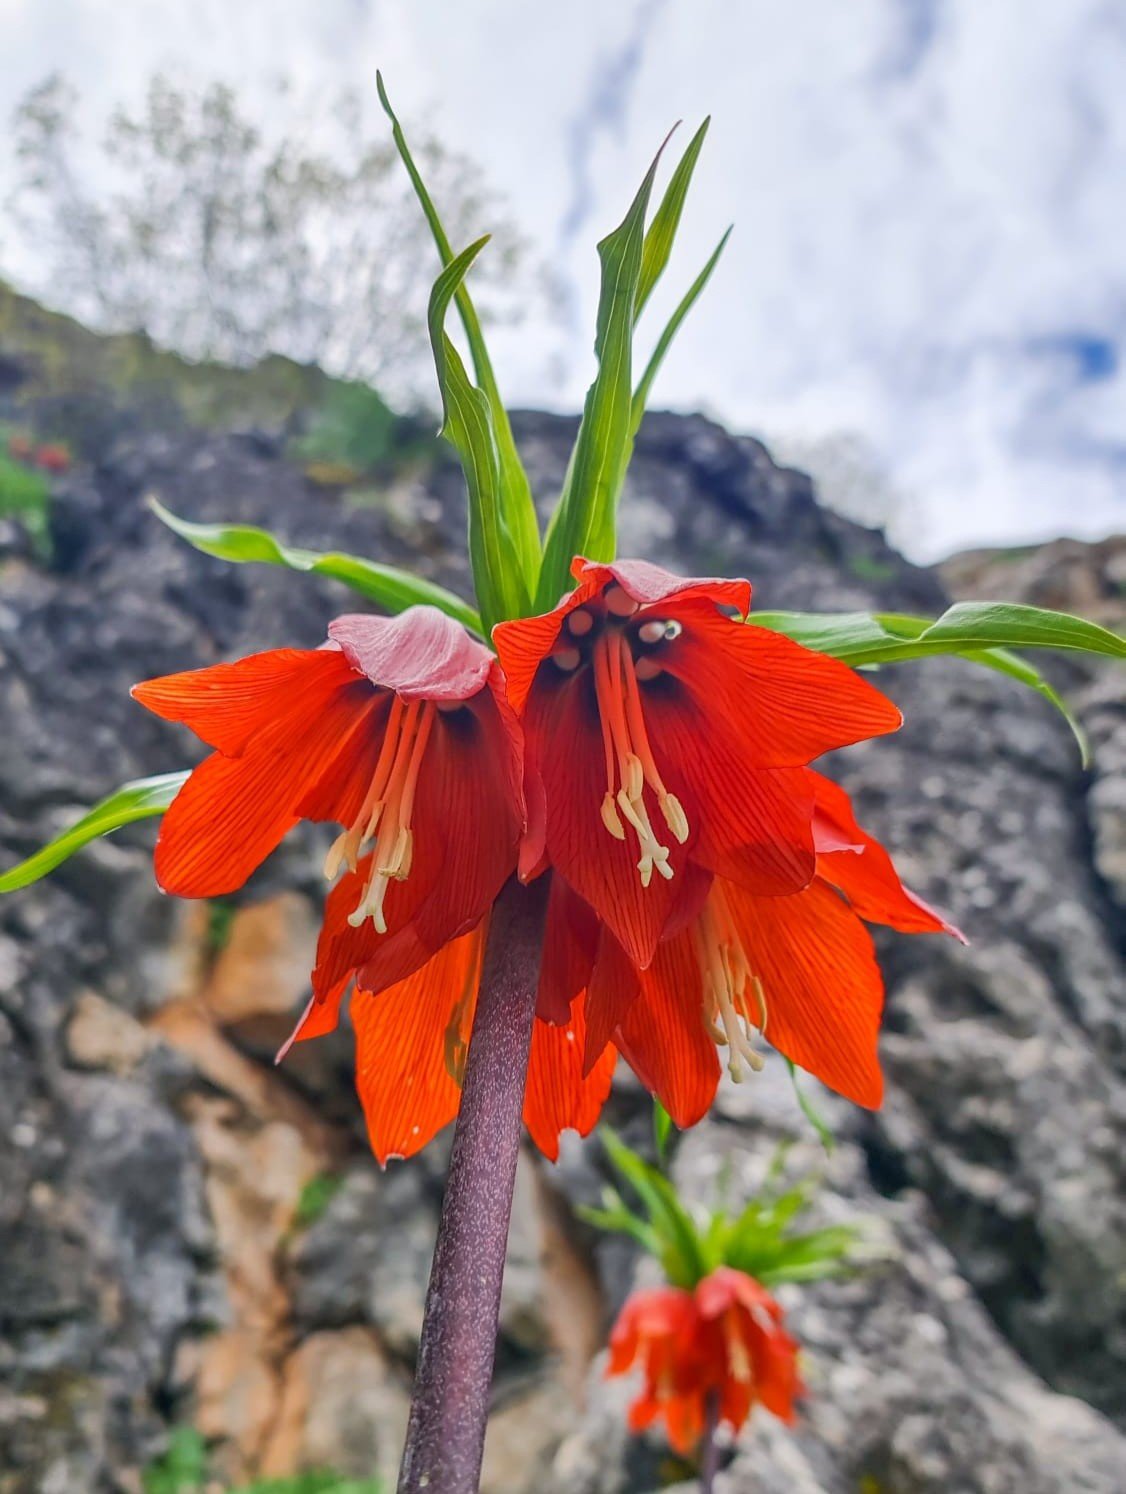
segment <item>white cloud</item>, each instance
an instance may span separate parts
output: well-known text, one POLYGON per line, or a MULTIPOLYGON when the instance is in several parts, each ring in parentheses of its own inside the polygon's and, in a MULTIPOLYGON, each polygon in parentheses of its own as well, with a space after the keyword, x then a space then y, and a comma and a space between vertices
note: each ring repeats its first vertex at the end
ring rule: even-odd
POLYGON ((376 64, 384 68, 400 106, 479 159, 546 252, 561 252, 577 315, 564 384, 552 381, 549 335, 529 328, 502 342, 500 362, 511 398, 575 406, 588 379, 597 275, 594 240, 619 219, 652 153, 674 118, 716 117, 672 272, 684 284, 732 217, 738 224, 724 263, 667 365, 657 395, 661 403, 712 409, 736 426, 799 437, 854 429, 878 451, 923 513, 917 551, 934 554, 955 544, 1124 527, 1126 510, 1126 14, 1115 0, 794 0, 636 0, 628 6, 581 0, 564 10, 501 0, 288 1, 150 0, 124 7, 101 0, 0 0, 6 44, 0 112, 53 66, 65 69, 106 104, 137 91, 155 66, 204 77, 225 74, 252 91, 284 72, 302 89, 371 86, 376 64), (577 206, 589 209, 574 241, 566 232, 577 206))

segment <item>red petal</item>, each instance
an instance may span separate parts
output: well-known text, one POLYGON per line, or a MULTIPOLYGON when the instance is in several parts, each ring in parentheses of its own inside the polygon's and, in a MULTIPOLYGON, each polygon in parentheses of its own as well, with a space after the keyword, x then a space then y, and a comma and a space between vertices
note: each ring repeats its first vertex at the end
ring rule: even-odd
POLYGON ((832 781, 810 770, 816 801, 814 831, 818 852, 818 874, 842 891, 857 914, 869 922, 883 924, 908 933, 947 932, 965 943, 965 936, 928 905, 904 887, 885 848, 857 824, 848 794, 832 781), (852 845, 856 849, 841 849, 842 843, 852 845))
POLYGON ((371 1146, 382 1165, 392 1156, 408 1157, 414 1154, 457 1114, 461 1093, 447 1066, 447 1034, 452 1038, 451 1023, 456 1022, 458 1040, 467 1042, 475 1004, 482 935, 477 932, 450 943, 412 976, 377 995, 357 990, 350 1009, 356 1036, 356 1084, 364 1109, 371 1146))
POLYGON ((338 1028, 341 1004, 350 980, 346 979, 320 998, 315 994, 311 997, 292 1033, 279 1050, 275 1058, 275 1063, 280 1064, 296 1042, 311 1040, 331 1033, 338 1028))
POLYGON ((598 944, 599 926, 596 916, 586 903, 571 891, 563 879, 557 876, 551 880, 537 1001, 537 1016, 543 1021, 563 1026, 570 1022, 572 1005, 576 998, 588 985, 598 944))
POLYGON ((437 713, 422 763, 413 816, 414 858, 408 883, 417 874, 434 888, 416 914, 421 941, 435 949, 480 920, 516 867, 518 846, 523 829, 523 806, 515 785, 511 740, 491 692, 486 689, 454 711, 437 713))
POLYGON ((130 693, 142 705, 164 719, 185 724, 206 743, 228 756, 238 756, 255 733, 270 726, 279 715, 292 715, 307 694, 314 706, 324 688, 334 689, 355 679, 354 671, 338 651, 285 649, 265 652, 232 662, 157 678, 135 685, 130 693))
POLYGON ((750 752, 745 734, 731 718, 710 708, 694 691, 690 692, 675 680, 656 680, 644 693, 646 724, 656 763, 668 788, 682 801, 690 826, 689 848, 694 860, 766 897, 796 892, 809 884, 817 867, 812 832, 813 794, 803 769, 760 769, 750 752))
POLYGON ((559 1158, 559 1134, 565 1129, 573 1129, 581 1136, 587 1135, 597 1122, 610 1089, 617 1056, 612 1048, 606 1050, 591 1072, 584 1076, 583 1059, 585 1036, 584 1000, 580 998, 574 1002, 570 1021, 564 1026, 551 1025, 538 1019, 534 1022, 524 1107, 524 1122, 534 1142, 552 1162, 559 1158))
POLYGON ((631 1005, 614 1041, 645 1087, 656 1094, 678 1127, 684 1129, 698 1122, 714 1099, 720 1071, 716 1048, 703 1023, 700 975, 690 936, 684 934, 661 944, 651 967, 641 977, 641 994, 631 1005))
POLYGON ((309 696, 257 733, 241 757, 229 758, 215 753, 194 771, 164 816, 155 851, 156 877, 163 890, 189 897, 219 896, 237 890, 299 820, 301 800, 335 757, 341 740, 352 732, 358 715, 366 712, 371 691, 361 682, 330 688, 322 684, 317 701, 309 696))
POLYGON ((669 613, 684 624, 681 635, 662 646, 659 657, 667 671, 687 686, 708 718, 724 716, 743 741, 745 758, 760 767, 801 767, 829 750, 897 730, 903 721, 898 708, 857 673, 837 660, 802 647, 779 633, 733 621, 704 604, 678 601, 669 613))
POLYGON ((882 1077, 876 1052, 884 988, 870 938, 862 923, 835 891, 819 881, 802 893, 788 898, 756 898, 728 883, 723 887, 752 969, 762 981, 768 1015, 765 1036, 776 1049, 840 1094, 867 1108, 878 1108, 882 1098, 882 1077))
POLYGON ((634 1001, 640 995, 641 985, 637 971, 617 941, 607 929, 603 928, 597 946, 597 951, 586 1000, 586 1029, 584 1064, 586 1071, 592 1070, 626 1017, 634 1001))
POLYGON ((493 661, 492 653, 451 618, 432 606, 414 606, 391 618, 356 613, 340 617, 329 624, 329 636, 338 644, 353 667, 365 674, 372 683, 400 694, 403 698, 446 701, 465 700, 478 692, 487 680, 493 661))
POLYGON ((536 689, 529 699, 524 721, 529 769, 541 777, 546 798, 546 850, 552 864, 610 927, 637 966, 647 966, 659 939, 684 898, 693 894, 694 886, 685 880, 686 851, 668 836, 675 875, 670 882, 655 875, 648 889, 642 886, 638 872, 636 841, 615 839, 606 828, 599 812, 607 788, 603 742, 591 680, 585 670, 574 676, 558 678, 550 688, 536 689))
POLYGON ((368 919, 357 929, 348 924, 348 916, 358 907, 367 882, 372 860, 370 853, 359 861, 355 872, 346 872, 328 893, 312 981, 315 994, 322 995, 353 974, 362 973, 361 983, 366 991, 377 992, 405 978, 429 959, 435 951, 422 944, 413 920, 431 885, 424 877, 412 875, 404 881, 392 881, 384 904, 389 933, 381 936, 368 919))

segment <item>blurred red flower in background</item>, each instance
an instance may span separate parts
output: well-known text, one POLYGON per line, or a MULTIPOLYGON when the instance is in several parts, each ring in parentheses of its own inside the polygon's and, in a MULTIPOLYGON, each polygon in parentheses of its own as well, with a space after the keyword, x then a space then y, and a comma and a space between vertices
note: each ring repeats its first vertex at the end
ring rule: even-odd
POLYGON ((722 1265, 689 1290, 669 1286, 636 1292, 626 1301, 611 1333, 607 1376, 625 1375, 636 1368, 643 1372, 645 1384, 630 1408, 629 1426, 638 1432, 663 1416, 671 1445, 681 1454, 691 1454, 711 1420, 739 1431, 757 1402, 787 1423, 794 1421, 794 1401, 804 1393, 797 1367, 798 1344, 784 1329, 782 1308, 761 1283, 740 1271, 722 1265))

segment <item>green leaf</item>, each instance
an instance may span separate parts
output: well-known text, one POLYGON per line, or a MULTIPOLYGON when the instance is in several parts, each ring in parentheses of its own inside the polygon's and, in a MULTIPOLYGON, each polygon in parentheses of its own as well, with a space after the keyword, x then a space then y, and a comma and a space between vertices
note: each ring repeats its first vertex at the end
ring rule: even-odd
POLYGON ((654 1099, 653 1104, 654 1136, 658 1159, 662 1166, 666 1165, 668 1144, 673 1124, 670 1115, 658 1099, 654 1099))
POLYGON ((798 1067, 787 1057, 785 1061, 788 1068, 794 1093, 802 1113, 816 1132, 827 1155, 831 1155, 835 1145, 835 1139, 832 1130, 801 1087, 798 1080, 798 1067))
POLYGON ((482 238, 462 252, 441 273, 433 286, 428 313, 428 324, 444 411, 441 433, 457 449, 468 490, 469 551, 482 618, 488 630, 499 621, 524 616, 530 609, 530 587, 505 519, 501 495, 501 469, 491 409, 486 393, 471 383, 460 356, 443 327, 449 303, 487 239, 482 238))
POLYGON ((484 623, 475 609, 447 589, 402 570, 338 552, 319 552, 287 546, 263 528, 246 525, 208 524, 185 521, 162 506, 155 498, 148 499, 149 506, 160 520, 199 551, 233 563, 263 563, 283 566, 296 571, 323 575, 342 582, 393 614, 419 604, 435 606, 479 636, 485 637, 484 623))
POLYGON ((564 489, 549 526, 536 602, 537 611, 549 609, 570 586, 570 564, 577 554, 596 560, 613 560, 616 546, 616 507, 629 450, 632 409, 632 341, 645 236, 645 217, 661 152, 657 154, 622 224, 598 244, 602 272, 595 349, 599 369, 586 397, 583 414, 564 489))
POLYGON ((133 822, 161 814, 166 810, 188 777, 188 770, 131 781, 100 802, 68 830, 26 860, 0 875, 0 893, 15 891, 36 882, 88 843, 133 822))
POLYGON ((652 386, 676 334, 708 282, 725 248, 732 231, 730 226, 720 240, 716 248, 672 314, 661 335, 634 392, 631 407, 631 434, 630 451, 632 454, 632 441, 640 427, 652 386))
MULTIPOLYGON (((516 448, 507 411, 501 398, 478 315, 467 288, 459 281, 454 298, 466 336, 478 385, 486 395, 491 413, 500 474, 501 500, 505 522, 512 534, 524 573, 533 579, 538 575, 541 557, 541 544, 538 521, 528 479, 516 448)), ((391 106, 381 74, 377 70, 376 85, 380 102, 392 125, 393 139, 431 231, 444 269, 454 261, 454 254, 438 213, 414 161, 400 123, 391 106)))
POLYGON ((1021 604, 986 602, 957 603, 936 620, 900 614, 764 612, 751 614, 750 623, 779 631, 807 647, 833 656, 855 667, 873 666, 938 655, 957 656, 1006 675, 1038 691, 1066 716, 1087 762, 1087 744, 1082 729, 1060 696, 1029 662, 1011 653, 1011 649, 1036 648, 1085 653, 1126 660, 1126 640, 1086 619, 1021 604))
POLYGON ((706 1272, 700 1239, 694 1222, 682 1204, 672 1183, 623 1142, 607 1127, 601 1127, 601 1135, 610 1161, 640 1199, 648 1214, 651 1227, 660 1249, 653 1252, 661 1261, 666 1276, 673 1284, 692 1288, 706 1272))
POLYGON ((692 138, 675 170, 645 235, 634 315, 635 322, 640 318, 642 311, 667 264, 679 225, 689 186, 710 125, 710 116, 703 121, 692 138))

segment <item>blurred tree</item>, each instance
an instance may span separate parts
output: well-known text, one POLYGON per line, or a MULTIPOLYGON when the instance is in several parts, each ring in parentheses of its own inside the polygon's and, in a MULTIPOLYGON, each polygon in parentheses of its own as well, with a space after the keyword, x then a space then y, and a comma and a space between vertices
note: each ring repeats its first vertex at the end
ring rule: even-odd
MULTIPOLYGON (((367 137, 359 98, 346 93, 306 127, 271 134, 251 118, 230 86, 215 84, 197 92, 156 75, 138 111, 116 110, 93 151, 80 139, 77 90, 56 74, 28 93, 15 113, 14 136, 21 177, 11 204, 23 231, 37 245, 41 295, 102 330, 139 331, 191 358, 247 363, 274 352, 373 384, 396 398, 430 388, 425 316, 433 247, 391 141, 367 137)), ((474 277, 474 295, 486 320, 514 320, 533 292, 549 300, 546 276, 531 267, 526 245, 502 216, 477 167, 429 137, 414 147, 456 248, 501 221, 474 277)))

